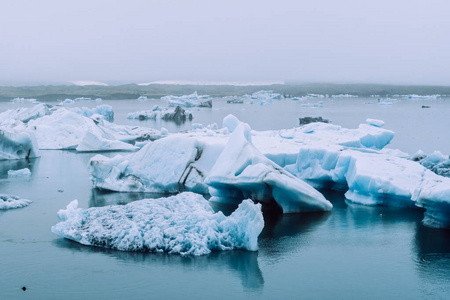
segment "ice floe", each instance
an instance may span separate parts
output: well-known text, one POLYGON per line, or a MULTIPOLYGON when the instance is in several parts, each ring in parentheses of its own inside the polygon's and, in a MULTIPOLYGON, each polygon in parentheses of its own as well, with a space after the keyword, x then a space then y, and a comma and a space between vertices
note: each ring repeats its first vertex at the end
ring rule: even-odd
POLYGON ((248 200, 242 202, 236 210, 227 218, 222 212, 214 213, 208 202, 200 195, 186 192, 172 197, 156 199, 146 199, 130 203, 126 205, 84 209, 78 208, 78 203, 75 199, 65 209, 58 212, 58 217, 62 221, 51 228, 54 233, 82 244, 110 248, 125 251, 162 252, 185 255, 203 255, 215 251, 242 249, 253 251, 258 250, 257 239, 264 226, 264 222, 261 210, 261 205, 255 204, 248 200))
POLYGON ((4 210, 17 208, 21 208, 29 205, 32 201, 18 197, 19 196, 4 194, 0 194, 0 210, 4 210))
POLYGON ((23 168, 25 169, 13 170, 9 170, 8 173, 8 178, 25 178, 30 176, 31 175, 31 171, 27 168, 23 168))

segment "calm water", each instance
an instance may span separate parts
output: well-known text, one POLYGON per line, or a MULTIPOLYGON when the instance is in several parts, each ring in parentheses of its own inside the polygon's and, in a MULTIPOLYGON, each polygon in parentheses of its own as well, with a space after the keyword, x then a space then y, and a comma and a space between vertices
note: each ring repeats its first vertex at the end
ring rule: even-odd
MULTIPOLYGON (((26 208, 0 212, 0 299, 93 299, 156 299, 213 299, 281 299, 338 299, 450 299, 450 231, 425 228, 421 223, 423 215, 420 211, 355 205, 346 202, 341 192, 322 191, 334 206, 333 212, 289 215, 265 215, 265 227, 259 239, 259 252, 236 251, 222 252, 200 257, 188 257, 122 252, 84 246, 58 237, 50 231, 50 227, 58 222, 56 212, 77 198, 82 208, 126 203, 149 196, 141 194, 112 193, 104 194, 92 189, 86 165, 93 154, 80 154, 70 151, 42 151, 42 157, 31 161, 30 165, 24 161, 0 162, 0 193, 15 194, 34 201, 26 208), (27 179, 7 179, 7 170, 30 167, 33 175, 27 179)), ((377 99, 353 99, 325 100, 324 108, 306 108, 293 101, 274 102, 271 106, 228 104, 223 100, 215 101, 213 109, 192 109, 194 116, 193 122, 207 124, 215 122, 220 126, 224 115, 232 113, 258 130, 296 127, 300 116, 321 116, 343 126, 353 128, 369 117, 383 119, 386 123, 385 127, 396 132, 392 147, 411 153, 421 149, 428 153, 436 149, 450 155, 450 141, 447 129, 450 124, 450 100, 401 101, 389 107, 363 103, 377 99), (432 108, 421 109, 424 104, 432 108)), ((190 122, 178 127, 171 123, 144 122, 125 120, 126 113, 149 108, 160 102, 123 101, 103 101, 115 108, 116 123, 168 128, 172 132, 190 128, 190 122)), ((0 103, 0 111, 19 106, 16 104, 0 103)), ((227 212, 231 207, 219 207, 227 212)), ((82 103, 88 107, 95 103, 82 103)))

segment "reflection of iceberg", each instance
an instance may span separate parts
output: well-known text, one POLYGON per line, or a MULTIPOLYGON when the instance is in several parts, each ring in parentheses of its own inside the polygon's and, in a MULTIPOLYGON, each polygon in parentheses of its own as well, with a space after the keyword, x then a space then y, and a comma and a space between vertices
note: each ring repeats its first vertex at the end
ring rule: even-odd
MULTIPOLYGON (((75 242, 65 239, 54 239, 53 244, 57 247, 89 256, 93 260, 97 261, 103 257, 113 258, 127 264, 135 264, 138 266, 145 266, 145 268, 138 268, 145 270, 149 268, 159 270, 160 274, 165 270, 169 271, 172 281, 175 282, 177 289, 164 290, 164 294, 167 298, 171 298, 171 291, 192 288, 193 281, 185 279, 191 277, 192 274, 213 276, 227 272, 231 272, 232 276, 227 277, 232 279, 236 276, 240 278, 242 286, 246 290, 257 291, 262 289, 264 285, 264 280, 262 272, 258 264, 258 252, 237 250, 231 251, 216 251, 212 252, 208 255, 198 256, 187 256, 160 254, 149 255, 149 253, 117 251, 105 248, 95 247, 86 247, 75 242), (180 277, 171 277, 174 275, 180 277)), ((137 286, 148 286, 150 280, 145 276, 128 276, 130 280, 122 280, 120 287, 121 292, 125 291, 129 294, 129 289, 133 289, 137 286)), ((153 278, 161 278, 164 282, 164 287, 168 287, 165 274, 161 277, 157 276, 153 278)), ((77 294, 78 296, 80 291, 76 289, 77 294)), ((120 294, 119 290, 116 294, 120 294)))
POLYGON ((164 252, 178 254, 204 255, 216 250, 246 249, 252 251, 257 250, 257 239, 264 225, 260 204, 254 204, 248 200, 241 203, 236 211, 226 218, 222 213, 214 213, 208 202, 200 195, 192 193, 183 193, 172 197, 156 199, 146 199, 130 203, 123 206, 109 206, 84 210, 77 208, 78 202, 75 200, 70 203, 65 210, 59 210, 58 215, 61 222, 52 227, 52 231, 61 236, 78 242, 85 245, 100 246, 125 251, 164 252))
POLYGON ((424 290, 425 298, 442 299, 449 299, 449 292, 448 288, 442 288, 449 286, 450 270, 449 266, 450 264, 450 231, 426 227, 419 223, 416 226, 416 231, 413 248, 417 256, 416 261, 416 268, 421 280, 421 289, 424 290))

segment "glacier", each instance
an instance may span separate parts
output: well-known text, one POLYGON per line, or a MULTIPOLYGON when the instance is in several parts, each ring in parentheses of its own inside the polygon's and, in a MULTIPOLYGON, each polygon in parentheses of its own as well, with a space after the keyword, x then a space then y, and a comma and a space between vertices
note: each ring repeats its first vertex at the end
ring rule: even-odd
POLYGON ((21 208, 29 205, 32 201, 18 197, 18 196, 6 194, 0 194, 0 210, 4 210, 17 208, 21 208))
POLYGON ((236 249, 244 249, 255 252, 258 248, 257 239, 264 226, 264 222, 260 204, 254 204, 249 200, 244 200, 233 213, 227 217, 221 212, 214 213, 208 201, 198 194, 187 192, 165 198, 140 200, 122 206, 116 205, 97 208, 82 209, 77 207, 79 203, 75 200, 58 212, 58 217, 61 221, 51 228, 52 232, 62 237, 73 240, 85 245, 104 247, 124 251, 136 251, 190 255, 203 255, 208 254, 212 251, 222 251, 236 249))

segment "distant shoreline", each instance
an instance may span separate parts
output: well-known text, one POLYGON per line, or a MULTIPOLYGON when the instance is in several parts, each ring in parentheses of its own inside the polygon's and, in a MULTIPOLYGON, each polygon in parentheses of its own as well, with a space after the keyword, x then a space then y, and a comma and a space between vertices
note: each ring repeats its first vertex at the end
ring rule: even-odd
POLYGON ((105 100, 136 99, 140 96, 157 99, 166 95, 176 95, 178 96, 192 93, 196 91, 200 94, 209 95, 213 97, 236 96, 253 93, 262 90, 272 90, 277 93, 299 97, 309 94, 335 95, 344 94, 348 94, 362 97, 366 97, 372 95, 379 95, 383 97, 395 95, 408 95, 412 94, 421 95, 450 95, 450 86, 406 85, 368 84, 298 84, 292 83, 265 85, 194 85, 166 84, 154 83, 146 85, 130 84, 105 86, 101 85, 86 85, 82 86, 72 85, 9 86, 0 86, 0 101, 8 101, 17 97, 34 98, 40 101, 48 101, 63 100, 67 98, 73 99, 78 97, 97 98, 101 98, 105 100))

